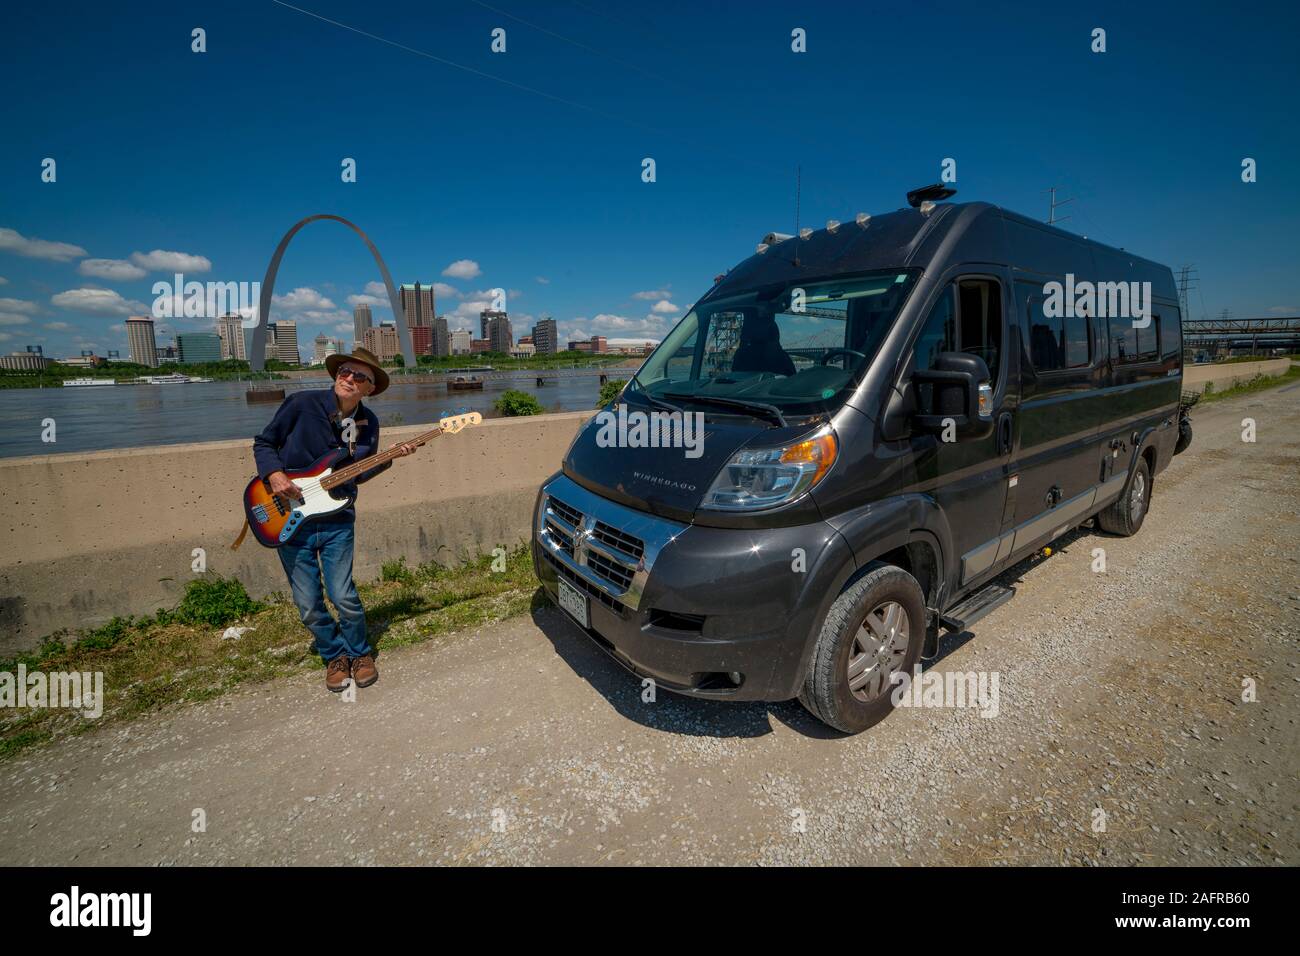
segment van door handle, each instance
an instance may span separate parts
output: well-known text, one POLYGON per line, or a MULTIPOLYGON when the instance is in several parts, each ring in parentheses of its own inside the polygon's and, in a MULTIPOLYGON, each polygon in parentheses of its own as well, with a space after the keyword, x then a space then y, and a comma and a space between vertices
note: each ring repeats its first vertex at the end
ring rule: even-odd
POLYGON ((998 421, 998 442, 997 446, 999 455, 1005 455, 1010 453, 1012 445, 1013 433, 1013 424, 1012 415, 1008 412, 1003 412, 998 421))

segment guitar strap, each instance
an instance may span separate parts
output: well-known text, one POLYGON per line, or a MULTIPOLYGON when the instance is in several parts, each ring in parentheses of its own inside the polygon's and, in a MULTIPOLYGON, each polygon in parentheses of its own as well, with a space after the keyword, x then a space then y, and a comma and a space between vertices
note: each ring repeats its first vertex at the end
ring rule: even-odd
POLYGON ((230 546, 230 550, 234 551, 240 547, 250 528, 249 524, 246 517, 239 534, 235 541, 230 546))

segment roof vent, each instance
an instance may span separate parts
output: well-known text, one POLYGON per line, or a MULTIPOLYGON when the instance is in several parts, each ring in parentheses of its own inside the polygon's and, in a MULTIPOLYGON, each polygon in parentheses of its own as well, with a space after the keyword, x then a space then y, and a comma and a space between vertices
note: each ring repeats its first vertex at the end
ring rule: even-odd
POLYGON ((770 232, 764 236, 762 242, 768 245, 774 245, 787 240, 793 238, 791 235, 774 232, 770 232))
POLYGON ((907 201, 911 207, 916 208, 926 201, 937 201, 946 199, 956 194, 956 189, 939 184, 934 184, 907 192, 907 201))
POLYGON ((809 227, 805 227, 800 230, 799 235, 802 240, 806 240, 813 234, 813 229, 809 227))
POLYGON ((871 215, 864 213, 858 213, 856 216, 855 221, 858 226, 865 229, 869 224, 871 219, 871 215))
POLYGON ((769 246, 767 243, 759 243, 756 247, 756 253, 760 255, 764 254, 768 250, 769 246))
POLYGON ((831 234, 835 234, 839 228, 841 224, 838 220, 831 219, 826 222, 826 230, 831 234))

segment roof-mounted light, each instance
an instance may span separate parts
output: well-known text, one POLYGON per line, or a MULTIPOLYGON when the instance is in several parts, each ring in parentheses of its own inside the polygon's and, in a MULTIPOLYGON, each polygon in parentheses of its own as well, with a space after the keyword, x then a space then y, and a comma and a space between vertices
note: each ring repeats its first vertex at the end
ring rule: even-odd
POLYGON ((841 224, 838 220, 831 219, 826 222, 826 230, 832 235, 836 233, 841 224))
POLYGON ((806 240, 813 234, 813 229, 809 227, 805 227, 799 230, 799 235, 801 240, 806 240))
POLYGON ((767 243, 759 243, 756 247, 756 253, 760 255, 764 254, 768 250, 769 246, 767 243))
POLYGON ((871 215, 864 213, 858 213, 855 219, 856 225, 862 228, 866 228, 869 224, 871 219, 871 215))
POLYGON ((787 240, 793 238, 791 235, 774 232, 770 232, 763 237, 762 242, 768 245, 774 245, 787 240))

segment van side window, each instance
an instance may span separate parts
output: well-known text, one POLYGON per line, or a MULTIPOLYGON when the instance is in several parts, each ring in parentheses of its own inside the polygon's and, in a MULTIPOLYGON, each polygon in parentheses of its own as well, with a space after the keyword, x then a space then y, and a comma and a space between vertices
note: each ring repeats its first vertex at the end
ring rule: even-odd
POLYGON ((1051 317, 1044 314, 1045 297, 1036 294, 1028 300, 1028 315, 1030 327, 1029 342, 1033 367, 1040 372, 1086 367, 1091 364, 1091 342, 1090 319, 1082 315, 1051 317))
POLYGON ((914 350, 916 370, 929 370, 934 368, 939 354, 944 352, 957 351, 957 337, 956 312, 953 287, 950 285, 934 305, 918 339, 914 350))
POLYGON ((1131 318, 1116 318, 1111 320, 1110 331, 1111 339, 1110 354, 1113 365, 1126 365, 1153 362, 1157 360, 1159 353, 1159 323, 1157 315, 1153 312, 1150 323, 1144 328, 1135 328, 1131 318))
POLYGON ((960 323, 958 342, 958 350, 976 355, 983 359, 993 379, 998 379, 1002 324, 1001 283, 986 279, 971 279, 959 281, 959 307, 958 312, 960 323))

